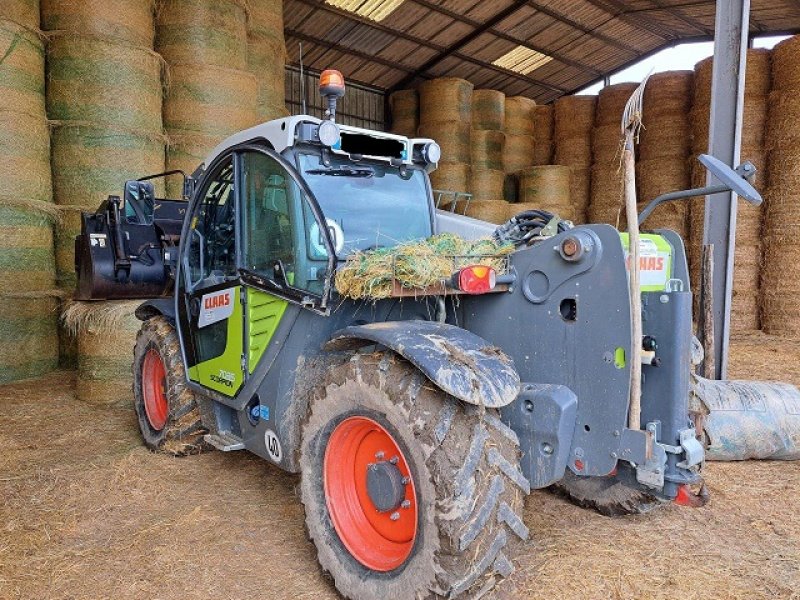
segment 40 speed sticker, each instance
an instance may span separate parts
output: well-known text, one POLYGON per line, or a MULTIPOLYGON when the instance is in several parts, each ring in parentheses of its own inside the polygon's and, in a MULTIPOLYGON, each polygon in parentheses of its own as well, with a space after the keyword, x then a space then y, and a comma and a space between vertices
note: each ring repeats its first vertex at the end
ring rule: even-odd
POLYGON ((276 463, 280 463, 282 458, 282 451, 280 443, 276 434, 271 430, 267 430, 265 433, 265 445, 270 459, 276 463))

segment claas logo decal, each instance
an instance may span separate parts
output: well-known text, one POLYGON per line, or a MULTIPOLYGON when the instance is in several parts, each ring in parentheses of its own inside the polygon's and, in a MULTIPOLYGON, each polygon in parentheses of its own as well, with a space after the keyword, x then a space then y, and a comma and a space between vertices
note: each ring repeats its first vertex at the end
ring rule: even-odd
MULTIPOLYGON (((640 256, 639 264, 640 266, 640 271, 663 271, 666 267, 664 255, 658 256, 640 256)), ((627 256, 627 263, 628 271, 630 268, 630 256, 627 256)))
POLYGON ((228 318, 233 314, 233 295, 235 292, 235 288, 231 288, 225 290, 203 295, 201 299, 201 310, 198 319, 198 327, 201 328, 228 318))

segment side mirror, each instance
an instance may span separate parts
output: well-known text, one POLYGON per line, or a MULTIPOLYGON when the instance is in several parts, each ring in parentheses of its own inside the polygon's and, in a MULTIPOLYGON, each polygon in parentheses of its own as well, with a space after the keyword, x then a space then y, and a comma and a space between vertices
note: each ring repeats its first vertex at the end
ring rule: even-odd
POLYGON ((127 222, 133 224, 150 225, 154 222, 155 204, 155 197, 154 186, 151 182, 133 180, 125 182, 124 197, 125 215, 127 222))
POLYGON ((697 158, 715 178, 721 182, 720 184, 663 194, 652 200, 638 216, 640 226, 659 204, 676 200, 682 200, 698 196, 704 196, 731 191, 751 204, 758 206, 763 202, 761 195, 751 184, 749 180, 756 174, 756 168, 751 162, 747 161, 734 170, 718 159, 704 153, 697 158))

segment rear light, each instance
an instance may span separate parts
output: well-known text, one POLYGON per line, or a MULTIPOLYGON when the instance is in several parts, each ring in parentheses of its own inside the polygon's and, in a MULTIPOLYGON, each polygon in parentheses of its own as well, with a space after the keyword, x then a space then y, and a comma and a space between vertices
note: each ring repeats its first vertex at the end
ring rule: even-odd
POLYGON ((496 287, 496 273, 494 269, 488 266, 476 265, 463 268, 457 273, 457 285, 458 289, 467 294, 481 294, 490 292, 496 287))

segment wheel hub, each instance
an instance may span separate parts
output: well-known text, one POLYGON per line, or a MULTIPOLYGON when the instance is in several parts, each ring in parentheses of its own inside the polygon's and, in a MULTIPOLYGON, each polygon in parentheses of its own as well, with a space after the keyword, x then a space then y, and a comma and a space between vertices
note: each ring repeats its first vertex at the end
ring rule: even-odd
POLYGON ((406 491, 402 474, 395 464, 388 461, 369 464, 367 468, 367 494, 377 510, 382 513, 393 511, 399 508, 405 499, 406 491))

